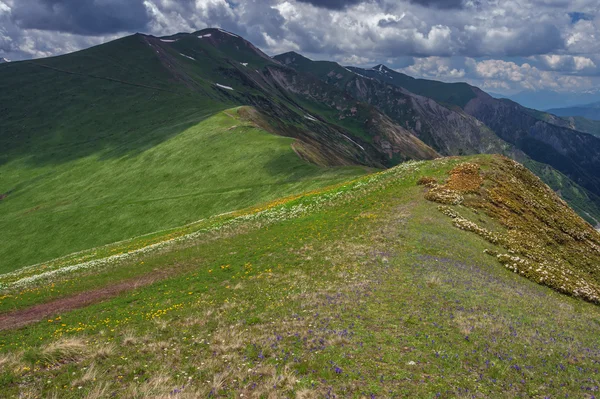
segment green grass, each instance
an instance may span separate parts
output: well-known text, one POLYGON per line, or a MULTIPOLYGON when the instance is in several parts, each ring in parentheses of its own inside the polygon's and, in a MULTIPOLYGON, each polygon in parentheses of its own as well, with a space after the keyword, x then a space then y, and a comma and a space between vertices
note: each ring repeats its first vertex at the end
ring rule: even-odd
POLYGON ((0 192, 10 192, 0 204, 0 228, 3 232, 3 243, 0 253, 0 272, 9 272, 26 265, 44 261, 73 252, 192 222, 210 216, 242 208, 291 194, 309 190, 365 173, 362 168, 321 168, 302 161, 291 148, 292 139, 271 135, 240 120, 233 109, 207 118, 191 126, 182 120, 182 132, 142 152, 119 157, 110 157, 96 154, 53 165, 32 165, 27 158, 17 159, 0 166, 2 177, 0 192))
MULTIPOLYGON (((475 234, 453 228, 451 219, 438 212, 436 204, 423 199, 423 187, 416 184, 421 175, 441 179, 463 159, 444 160, 401 166, 401 168, 270 208, 275 219, 265 217, 241 222, 209 242, 200 237, 194 246, 185 246, 120 265, 119 269, 177 268, 180 274, 98 304, 58 316, 20 330, 0 333, 0 384, 6 397, 30 396, 85 397, 239 397, 326 397, 498 397, 592 397, 599 382, 597 362, 600 357, 598 307, 563 295, 511 272, 483 251, 499 249, 475 234), (286 209, 293 214, 283 217, 279 209, 286 209), (312 209, 297 215, 293 209, 312 209)), ((493 219, 459 206, 455 208, 495 232, 505 229, 493 219)), ((67 292, 75 275, 54 281, 54 288, 67 292)), ((486 156, 471 159, 486 164, 486 156)))
MULTIPOLYGON (((3 115, 0 125, 0 197, 0 228, 4 232, 0 253, 0 273, 10 272, 26 265, 42 262, 77 251, 192 222, 199 219, 334 183, 367 172, 357 167, 325 169, 303 162, 291 148, 293 140, 268 134, 246 122, 218 113, 237 105, 257 102, 276 107, 285 115, 285 105, 276 96, 247 85, 248 78, 235 68, 253 74, 267 62, 248 48, 239 55, 252 64, 247 67, 230 65, 227 56, 242 40, 226 41, 218 48, 193 35, 186 36, 171 45, 143 35, 133 35, 99 46, 64 56, 5 65, 0 68, 0 109, 3 115), (231 94, 215 87, 214 82, 237 87, 231 94), (194 61, 181 56, 179 52, 199 59, 194 61)), ((340 137, 342 150, 353 145, 340 137)), ((286 134, 276 128, 274 133, 286 134)))
POLYGON ((574 128, 574 129, 594 135, 600 138, 600 121, 588 119, 580 116, 576 116, 572 117, 561 117, 570 123, 574 128))
POLYGON ((600 226, 600 198, 591 192, 578 185, 557 170, 547 165, 536 162, 532 160, 528 160, 524 165, 538 176, 550 187, 556 192, 586 221, 596 227, 600 226))

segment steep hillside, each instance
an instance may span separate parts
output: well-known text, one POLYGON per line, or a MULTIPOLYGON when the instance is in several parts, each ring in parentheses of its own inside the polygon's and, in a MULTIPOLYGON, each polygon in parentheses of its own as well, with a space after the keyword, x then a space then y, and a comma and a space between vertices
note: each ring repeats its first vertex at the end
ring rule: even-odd
POLYGON ((407 75, 397 72, 381 64, 369 69, 351 67, 347 68, 363 76, 383 81, 396 86, 404 88, 411 92, 433 99, 442 104, 455 105, 462 108, 472 99, 475 98, 475 94, 469 84, 463 83, 447 83, 438 81, 423 79, 416 79, 407 75))
POLYGON ((119 157, 100 153, 69 161, 32 165, 29 158, 15 160, 2 166, 1 192, 6 193, 0 204, 0 228, 4 233, 1 249, 0 272, 7 272, 26 265, 44 261, 76 251, 188 223, 206 217, 321 186, 367 172, 358 168, 322 168, 303 161, 297 154, 305 150, 291 139, 272 135, 243 118, 243 110, 231 109, 209 117, 189 127, 181 120, 183 130, 169 139, 150 147, 151 141, 140 143, 149 147, 138 153, 126 153, 119 157))
POLYGON ((370 121, 386 119, 378 110, 366 104, 362 104, 336 88, 326 85, 313 77, 283 66, 263 53, 241 37, 216 29, 206 29, 189 35, 181 34, 162 39, 161 44, 165 43, 187 58, 193 80, 206 79, 223 82, 220 88, 234 96, 238 96, 236 102, 254 106, 265 115, 271 118, 271 123, 276 125, 275 133, 296 138, 308 144, 319 152, 313 161, 336 165, 340 164, 357 163, 372 166, 391 166, 407 159, 432 159, 437 153, 405 130, 388 120, 383 124, 374 124, 370 121), (194 59, 202 64, 199 71, 195 64, 194 59))
POLYGON ((548 288, 596 301, 599 283, 600 235, 578 218, 558 197, 522 166, 502 157, 480 156, 407 163, 389 170, 306 195, 278 201, 260 208, 212 218, 191 226, 90 251, 41 267, 24 270, 1 279, 0 316, 0 379, 4 397, 255 397, 592 397, 600 382, 596 363, 600 360, 598 306, 548 288))
POLYGON ((567 122, 572 129, 591 134, 597 137, 600 137, 600 120, 593 120, 582 117, 574 116, 576 117, 563 117, 567 122))
POLYGON ((585 188, 597 195, 600 195, 600 139, 591 135, 575 131, 567 128, 543 121, 533 116, 523 107, 509 100, 498 100, 475 88, 477 97, 469 102, 465 107, 466 112, 481 120, 501 137, 521 149, 534 160, 551 165, 585 188))
MULTIPOLYGON (((486 125, 502 139, 522 151, 535 161, 550 165, 564 174, 578 184, 584 187, 597 197, 600 193, 600 139, 574 130, 578 125, 550 114, 523 107, 516 103, 505 99, 495 99, 477 88, 464 83, 446 83, 412 78, 381 65, 371 69, 352 68, 356 73, 409 90, 420 95, 427 95, 451 108, 459 107, 486 125)), ((525 158, 517 159, 524 162, 525 158)))
POLYGON ((433 99, 411 93, 388 82, 366 77, 355 68, 351 70, 329 61, 313 61, 294 52, 277 55, 275 59, 299 71, 317 76, 321 80, 346 92, 358 100, 372 105, 443 155, 459 155, 479 153, 496 153, 509 154, 513 152, 511 146, 501 140, 479 121, 459 110, 452 110, 441 105, 433 99))
POLYGON ((0 271, 8 271, 76 251, 188 223, 201 218, 321 186, 367 172, 355 166, 385 167, 410 159, 433 159, 439 154, 375 109, 310 76, 305 76, 274 61, 244 39, 216 28, 162 38, 138 34, 65 56, 0 65, 0 175, 0 227, 5 235, 0 251, 0 271), (236 110, 237 105, 253 106, 236 110), (320 101, 326 95, 329 102, 320 101))

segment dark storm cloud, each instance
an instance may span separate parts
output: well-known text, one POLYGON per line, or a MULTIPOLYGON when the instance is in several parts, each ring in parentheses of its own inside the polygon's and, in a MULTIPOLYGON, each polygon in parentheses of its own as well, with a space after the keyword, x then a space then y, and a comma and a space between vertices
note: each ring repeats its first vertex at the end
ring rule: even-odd
POLYGON ((300 2, 309 3, 315 6, 335 10, 340 10, 345 8, 351 6, 362 3, 367 2, 367 0, 297 0, 300 2))
MULTIPOLYGON (((372 2, 381 2, 377 0, 297 0, 297 1, 311 4, 315 6, 335 10, 341 10, 348 7, 362 3, 372 2)), ((443 9, 451 9, 462 8, 463 4, 463 0, 407 0, 411 3, 420 5, 426 7, 431 7, 443 9)))
POLYGON ((414 4, 418 4, 425 7, 430 7, 444 9, 457 9, 463 7, 463 0, 408 0, 414 4))
POLYGON ((12 10, 12 17, 15 24, 22 28, 64 32, 85 35, 94 35, 114 33, 118 32, 143 30, 151 19, 142 0, 17 0, 12 10))

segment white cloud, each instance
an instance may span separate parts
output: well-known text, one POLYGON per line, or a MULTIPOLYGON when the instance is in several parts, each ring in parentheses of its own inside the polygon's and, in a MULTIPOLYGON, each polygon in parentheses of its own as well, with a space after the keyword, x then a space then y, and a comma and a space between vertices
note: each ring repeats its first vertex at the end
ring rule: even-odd
POLYGON ((465 78, 466 73, 464 68, 457 68, 452 65, 452 60, 448 58, 438 57, 428 57, 424 58, 415 58, 414 64, 401 69, 400 71, 409 75, 427 78, 433 78, 445 80, 455 80, 465 78))
POLYGON ((549 68, 549 69, 563 71, 575 71, 577 72, 585 70, 596 69, 597 67, 596 63, 590 58, 581 56, 561 55, 551 54, 553 55, 543 55, 539 57, 541 62, 549 68))
POLYGON ((520 65, 514 62, 501 60, 486 60, 474 63, 475 78, 480 78, 483 82, 483 86, 510 88, 517 88, 529 90, 550 89, 558 91, 570 91, 576 89, 582 89, 590 86, 592 83, 591 78, 579 76, 563 75, 553 71, 545 71, 526 63, 520 65))

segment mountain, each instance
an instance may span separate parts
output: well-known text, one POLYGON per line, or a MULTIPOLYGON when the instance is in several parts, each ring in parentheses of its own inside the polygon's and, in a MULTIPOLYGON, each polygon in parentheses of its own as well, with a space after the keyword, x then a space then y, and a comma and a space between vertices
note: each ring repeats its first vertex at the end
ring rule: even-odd
POLYGON ((0 65, 0 148, 0 194, 0 227, 4 232, 4 244, 0 249, 0 271, 8 271, 80 250, 176 226, 221 213, 325 185, 365 173, 369 167, 383 168, 410 159, 433 159, 439 154, 372 106, 362 103, 313 77, 279 64, 237 35, 217 29, 206 30, 160 38, 139 34, 64 56, 0 65), (22 239, 37 243, 37 250, 22 245, 22 239))
POLYGON ((575 116, 576 117, 562 117, 569 125, 572 129, 591 134, 595 136, 600 137, 600 121, 588 119, 587 118, 575 116))
POLYGON ((571 107, 561 108, 556 108, 548 109, 547 112, 556 115, 566 117, 581 117, 589 119, 596 121, 600 121, 600 102, 596 102, 588 104, 580 105, 571 107))
POLYGON ((477 155, 408 163, 332 187, 163 232, 96 249, 0 278, 2 297, 0 304, 1 385, 3 397, 119 398, 296 397, 302 398, 385 397, 468 397, 585 397, 594 392, 598 356, 600 235, 581 219, 545 185, 521 165, 502 157, 477 155))
POLYGON ((352 69, 365 76, 400 87, 408 86, 412 92, 422 95, 429 95, 435 100, 450 107, 457 107, 483 123, 499 137, 525 153, 532 159, 552 166, 596 195, 600 194, 600 140, 593 136, 574 130, 568 122, 560 118, 524 107, 508 99, 496 99, 477 88, 464 83, 447 83, 411 78, 383 66, 367 69, 352 69))
POLYGON ((486 91, 486 93, 493 97, 498 99, 507 98, 508 96, 506 95, 493 92, 489 91, 486 91))
POLYGON ((293 52, 272 58, 238 35, 218 28, 160 37, 138 34, 64 56, 0 65, 0 392, 6 398, 203 398, 590 397, 597 391, 600 323, 600 233, 591 226, 600 220, 600 198, 571 180, 571 176, 593 185, 595 137, 572 129, 572 121, 491 97, 473 86, 412 79, 380 65, 368 70, 312 61, 293 52), (539 159, 563 167, 564 173, 539 159))
MULTIPOLYGON (((240 36, 217 28, 159 38, 138 34, 65 56, 3 64, 0 68, 0 107, 4 116, 0 122, 0 170, 2 174, 0 227, 6 234, 0 262, 0 270, 8 271, 80 250, 175 226, 365 173, 372 168, 387 168, 408 160, 432 159, 444 155, 500 153, 531 164, 516 144, 505 141, 466 110, 476 94, 468 85, 415 80, 380 66, 370 72, 341 67, 335 63, 315 62, 294 53, 271 58, 240 36), (20 244, 23 237, 40 244, 35 252, 20 244), (241 173, 249 159, 255 164, 251 172, 241 173), (226 160, 228 167, 219 168, 219 160, 226 160), (382 78, 369 77, 372 72, 382 78)), ((600 213, 586 191, 572 192, 578 185, 563 184, 563 194, 591 224, 600 219, 600 213)), ((559 169, 579 183, 594 184, 580 169, 559 169)), ((581 166, 594 159, 581 152, 581 166)), ((533 160, 551 161, 541 156, 533 160)))
MULTIPOLYGON (((508 100, 497 100, 478 89, 465 83, 447 83, 410 77, 381 65, 368 69, 352 67, 343 67, 336 63, 325 61, 313 61, 293 52, 279 55, 275 59, 302 72, 311 73, 330 85, 334 85, 363 101, 375 106, 397 122, 405 125, 419 138, 444 155, 457 155, 473 153, 503 153, 529 165, 534 165, 536 161, 552 165, 577 183, 564 198, 582 197, 583 201, 598 201, 589 207, 594 217, 589 216, 590 212, 580 212, 594 226, 599 219, 596 210, 600 208, 598 164, 597 149, 600 142, 594 138, 573 130, 571 125, 565 120, 522 107, 508 100), (582 194, 581 185, 591 192, 582 194), (486 111, 488 106, 497 111, 486 111), (511 134, 522 131, 518 137, 511 134), (525 124, 520 123, 525 118, 525 124)), ((543 179, 553 174, 542 173, 540 168, 532 167, 543 179)), ((558 190, 554 178, 546 181, 558 190)))
POLYGON ((503 96, 507 98, 522 105, 522 106, 539 110, 543 110, 576 106, 576 105, 590 103, 600 101, 600 92, 594 90, 584 93, 558 92, 550 90, 537 90, 533 91, 523 91, 513 95, 503 96))
MULTIPOLYGON (((421 140, 443 155, 460 155, 480 153, 498 153, 509 154, 515 150, 477 120, 458 109, 450 109, 441 105, 438 98, 430 98, 421 93, 410 92, 408 88, 388 83, 388 75, 383 82, 369 77, 367 73, 357 72, 358 68, 345 68, 334 62, 322 61, 313 61, 296 53, 291 52, 275 56, 276 60, 301 72, 314 75, 329 85, 344 91, 359 101, 367 103, 375 107, 397 123, 404 127, 421 140)), ((382 70, 383 75, 387 69, 381 66, 382 70)), ((436 92, 435 88, 430 91, 436 92)))

